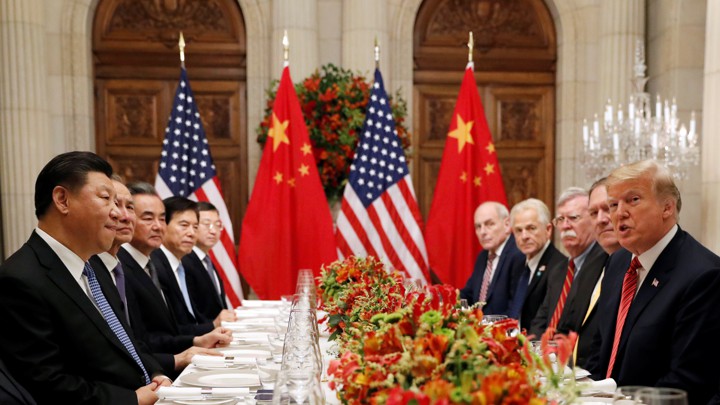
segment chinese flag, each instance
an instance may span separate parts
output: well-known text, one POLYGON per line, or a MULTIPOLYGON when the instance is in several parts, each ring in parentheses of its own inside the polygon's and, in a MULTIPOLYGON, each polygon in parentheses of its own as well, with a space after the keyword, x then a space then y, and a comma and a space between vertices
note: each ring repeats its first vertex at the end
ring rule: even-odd
POLYGON ((281 295, 294 293, 299 269, 312 269, 317 276, 321 265, 328 264, 337 259, 336 247, 330 210, 321 184, 307 130, 298 99, 289 74, 289 67, 284 67, 273 108, 272 123, 262 156, 254 187, 242 225, 239 259, 241 271, 260 299, 278 299, 281 295))
POLYGON ((451 121, 425 232, 425 236, 431 268, 443 282, 459 288, 463 287, 473 270, 474 262, 481 248, 474 231, 473 215, 476 208, 485 201, 496 201, 507 205, 506 197, 494 146, 474 78, 473 66, 471 62, 466 69, 451 121))

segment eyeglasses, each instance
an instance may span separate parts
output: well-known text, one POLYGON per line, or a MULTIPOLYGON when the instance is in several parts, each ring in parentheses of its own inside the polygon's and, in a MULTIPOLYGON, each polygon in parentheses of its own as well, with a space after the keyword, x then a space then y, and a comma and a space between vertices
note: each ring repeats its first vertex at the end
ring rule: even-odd
POLYGON ((561 216, 555 217, 552 221, 553 225, 557 227, 558 226, 562 224, 566 221, 568 221, 568 223, 573 224, 577 223, 584 216, 580 215, 569 215, 567 216, 561 216))
POLYGON ((199 224, 201 225, 207 229, 211 230, 215 229, 219 231, 223 230, 223 225, 220 221, 214 222, 208 221, 204 221, 199 224))

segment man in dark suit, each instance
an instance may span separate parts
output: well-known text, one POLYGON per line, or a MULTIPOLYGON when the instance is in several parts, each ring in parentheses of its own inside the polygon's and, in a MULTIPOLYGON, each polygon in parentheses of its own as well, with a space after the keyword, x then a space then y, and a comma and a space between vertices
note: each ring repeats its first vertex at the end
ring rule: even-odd
POLYGON ((172 361, 177 361, 172 353, 183 352, 193 346, 208 348, 229 344, 232 338, 229 331, 218 327, 208 333, 198 330, 197 325, 178 326, 170 307, 166 303, 156 270, 150 260, 150 254, 161 245, 165 229, 165 208, 152 185, 138 181, 127 186, 133 198, 136 220, 132 239, 118 250, 117 256, 125 271, 126 281, 126 292, 131 296, 127 299, 131 304, 131 316, 136 334, 153 350, 159 353, 168 353, 160 357, 161 364, 168 364, 172 361), (133 308, 142 309, 134 312, 133 308))
MULTIPOLYGON (((116 199, 119 211, 118 225, 113 243, 110 249, 91 258, 89 263, 97 270, 98 278, 109 301, 118 316, 124 318, 137 339, 148 346, 150 351, 159 362, 169 377, 174 378, 191 362, 193 356, 197 354, 210 355, 221 355, 215 350, 200 347, 189 346, 182 350, 173 351, 171 345, 150 346, 147 337, 147 329, 142 320, 141 311, 133 291, 127 288, 126 275, 127 271, 117 259, 117 254, 122 244, 130 242, 133 238, 136 219, 134 201, 129 189, 113 174, 113 182, 117 195, 116 199), (101 275, 108 276, 101 279, 101 275), (99 270, 107 270, 103 273, 99 270)), ((188 340, 192 345, 192 335, 188 340)))
POLYGON ((562 282, 549 283, 547 293, 544 301, 531 325, 531 333, 539 336, 543 334, 548 327, 557 330, 563 313, 572 311, 575 317, 580 317, 579 312, 586 310, 590 300, 592 291, 601 274, 607 255, 601 247, 596 243, 593 231, 594 227, 588 212, 588 194, 586 190, 576 187, 570 187, 563 192, 558 199, 557 206, 557 217, 553 220, 553 224, 560 233, 561 242, 569 255, 566 269, 562 276, 562 282), (578 308, 568 308, 573 304, 578 308))
POLYGON ((460 298, 466 299, 470 305, 480 302, 484 303, 482 308, 485 314, 508 314, 514 291, 524 260, 522 253, 517 249, 514 239, 511 235, 507 208, 502 204, 492 201, 481 204, 476 210, 474 216, 475 232, 483 249, 477 257, 472 275, 468 280, 464 288, 460 290, 460 298))
POLYGON ((35 405, 36 403, 30 394, 12 377, 2 361, 0 359, 0 404, 5 405, 35 405))
POLYGON ((108 302, 98 286, 95 272, 86 262, 93 255, 109 249, 114 238, 118 215, 114 188, 110 179, 112 168, 106 161, 91 152, 69 152, 55 157, 39 173, 35 187, 35 209, 39 224, 27 242, 0 267, 0 315, 5 333, 0 334, 0 350, 7 367, 39 403, 57 403, 150 404, 158 400, 155 391, 159 384, 169 385, 169 380, 160 374, 160 367, 152 356, 140 350, 113 311, 108 309, 108 302))
MULTIPOLYGON (((216 270, 209 254, 210 250, 218 243, 223 226, 216 208, 210 202, 198 202, 199 218, 199 224, 197 232, 197 241, 191 252, 181 259, 187 273, 188 283, 188 291, 198 311, 208 319, 215 319, 227 306, 225 292, 222 279, 216 270)), ((227 311, 228 321, 236 320, 235 314, 231 311, 227 311)))
POLYGON ((199 217, 196 202, 183 197, 168 197, 163 202, 165 209, 166 229, 162 244, 160 248, 151 253, 151 259, 157 270, 159 279, 167 302, 171 308, 179 325, 195 327, 197 332, 206 333, 221 325, 222 321, 227 320, 231 321, 237 319, 232 311, 224 310, 214 318, 208 318, 200 311, 190 295, 188 285, 191 281, 181 261, 184 256, 191 252, 196 242, 196 235, 199 217))
POLYGON ((588 258, 585 266, 589 271, 578 276, 571 289, 566 306, 558 325, 558 332, 565 333, 572 331, 577 332, 578 336, 575 353, 575 365, 583 368, 587 367, 587 363, 592 351, 592 344, 594 336, 598 331, 597 303, 601 290, 601 285, 608 256, 620 249, 610 218, 607 200, 606 179, 603 178, 592 185, 589 192, 589 202, 588 211, 594 227, 594 233, 597 243, 607 255, 605 261, 602 265, 599 276, 593 284, 594 274, 600 266, 589 265, 592 259, 588 258))
POLYGON ((597 357, 591 360, 593 378, 613 377, 619 385, 639 385, 681 388, 687 392, 690 405, 707 403, 717 391, 720 378, 720 347, 717 343, 720 327, 720 258, 703 246, 677 225, 681 204, 681 197, 669 171, 654 161, 643 161, 616 169, 608 178, 607 187, 612 222, 622 249, 614 253, 607 266, 598 308, 600 318, 597 357))
POLYGON ((545 298, 548 284, 561 282, 567 258, 555 248, 550 239, 552 232, 552 227, 549 209, 543 202, 537 199, 532 198, 520 202, 513 206, 510 214, 512 231, 516 240, 518 248, 525 256, 525 265, 519 279, 510 312, 510 317, 520 320, 520 325, 522 329, 528 330, 540 307, 545 298))

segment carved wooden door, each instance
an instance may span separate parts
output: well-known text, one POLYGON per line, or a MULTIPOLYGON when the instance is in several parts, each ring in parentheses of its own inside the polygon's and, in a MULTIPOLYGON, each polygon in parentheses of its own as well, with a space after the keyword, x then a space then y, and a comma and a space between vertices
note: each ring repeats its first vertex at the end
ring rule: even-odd
POLYGON ((413 163, 415 184, 422 213, 426 219, 431 204, 446 138, 468 55, 467 43, 469 31, 473 31, 475 40, 474 59, 476 80, 498 156, 509 206, 532 196, 543 200, 552 210, 554 197, 555 81, 556 42, 552 19, 542 0, 425 0, 420 8, 416 22, 414 44, 414 140, 416 147, 413 163))
POLYGON ((142 180, 154 183, 165 129, 180 73, 180 63, 177 43, 181 30, 186 41, 186 67, 233 224, 235 240, 239 241, 239 232, 248 197, 246 113, 246 44, 244 20, 236 0, 101 0, 98 5, 93 26, 93 55, 94 59, 96 147, 99 154, 109 160, 115 170, 129 181, 142 180))

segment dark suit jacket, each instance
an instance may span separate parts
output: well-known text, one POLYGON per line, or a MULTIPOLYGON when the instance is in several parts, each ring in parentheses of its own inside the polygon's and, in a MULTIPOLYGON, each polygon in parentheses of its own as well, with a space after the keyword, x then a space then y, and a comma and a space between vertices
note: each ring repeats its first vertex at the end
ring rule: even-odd
MULTIPOLYGON (((567 298, 563 313, 564 314, 566 310, 573 313, 568 315, 574 320, 585 315, 589 303, 590 295, 605 262, 607 255, 598 243, 593 242, 582 266, 579 270, 580 274, 573 280, 573 284, 567 298), (577 306, 585 308, 581 316, 579 313, 581 309, 577 308, 571 310, 567 308, 570 303, 571 294, 575 288, 574 297, 580 293, 581 297, 577 298, 577 306), (581 281, 581 289, 575 287, 575 281, 581 281), (587 294, 586 299, 582 298, 582 294, 586 293, 588 288, 591 290, 587 294), (585 276, 585 271, 590 269, 589 276, 585 276)), ((537 336, 542 335, 550 322, 560 297, 567 273, 568 259, 566 259, 561 271, 556 274, 557 277, 548 283, 546 296, 536 316, 531 325, 531 332, 537 336)))
POLYGON ((191 347, 194 335, 189 331, 184 331, 179 328, 171 310, 166 304, 162 296, 150 278, 130 254, 121 247, 117 254, 125 270, 126 286, 126 292, 130 309, 131 321, 137 336, 147 344, 155 353, 165 353, 161 362, 164 366, 170 362, 167 354, 181 352, 191 347))
MULTIPOLYGON (((517 297, 516 300, 521 300, 521 304, 514 303, 514 307, 522 306, 519 315, 521 328, 529 331, 534 320, 545 298, 548 288, 548 284, 556 284, 559 278, 561 283, 567 266, 567 258, 558 250, 554 246, 551 242, 539 261, 538 266, 528 287, 524 297, 517 297)), ((510 316, 517 316, 515 313, 510 316)))
MULTIPOLYGON (((207 320, 197 308, 191 297, 191 303, 195 316, 188 310, 173 271, 168 260, 161 249, 157 249, 151 253, 151 259, 157 270, 160 281, 168 306, 171 307, 177 323, 180 328, 194 328, 196 336, 207 333, 215 329, 211 319, 207 320)), ((186 271, 186 284, 191 282, 187 277, 187 268, 186 271)))
MULTIPOLYGON (((681 228, 648 272, 629 309, 622 333, 612 374, 618 385, 634 385, 674 387, 688 391, 689 404, 706 404, 717 391, 720 378, 720 347, 717 343, 720 328, 720 258, 703 246, 681 228)), ((589 366, 594 378, 605 378, 612 348, 624 276, 633 254, 622 249, 611 256, 603 281, 601 297, 598 303, 599 332, 596 336, 597 354, 589 366)))
POLYGON ((579 337, 577 353, 576 365, 584 368, 591 353, 593 338, 598 329, 597 314, 597 305, 593 308, 586 321, 583 322, 588 310, 593 291, 604 269, 608 259, 608 255, 597 242, 589 253, 584 262, 580 273, 573 282, 557 328, 558 332, 566 334, 571 331, 577 332, 579 337))
POLYGON ((189 295, 195 304, 198 311, 203 314, 204 318, 210 320, 214 320, 218 315, 222 309, 226 309, 225 294, 222 280, 216 270, 213 270, 219 282, 220 294, 218 294, 207 270, 195 251, 193 251, 181 259, 186 272, 186 277, 189 295))
MULTIPOLYGON (((0 267, 0 318, 4 321, 3 329, 11 333, 0 333, 0 351, 9 369, 21 384, 27 388, 39 403, 106 404, 125 404, 137 402, 135 390, 145 385, 142 371, 105 321, 101 314, 58 257, 41 237, 33 232, 29 240, 0 267)), ((160 372, 160 367, 154 359, 135 345, 149 375, 160 372)))
MULTIPOLYGON (((508 314, 516 285, 525 261, 525 256, 518 250, 512 233, 508 238, 501 254, 488 289, 487 303, 483 308, 483 314, 508 314)), ((466 283, 465 287, 460 290, 460 298, 467 299, 469 305, 475 304, 479 297, 488 258, 488 251, 483 250, 477 257, 472 274, 466 283)))
POLYGON ((130 324, 128 330, 132 332, 139 344, 143 345, 145 350, 153 355, 161 366, 167 376, 172 379, 176 378, 178 374, 175 370, 175 364, 174 355, 168 351, 168 346, 163 346, 157 349, 151 347, 148 341, 148 333, 142 320, 141 312, 137 304, 136 299, 131 288, 128 288, 127 274, 129 270, 122 266, 125 274, 127 309, 122 303, 118 290, 104 264, 98 256, 93 256, 89 261, 91 265, 96 271, 98 280, 108 301, 118 317, 125 324, 125 311, 129 311, 130 324))
POLYGON ((17 382, 10 374, 2 361, 0 359, 0 404, 5 405, 35 405, 36 403, 29 393, 21 386, 17 382))

